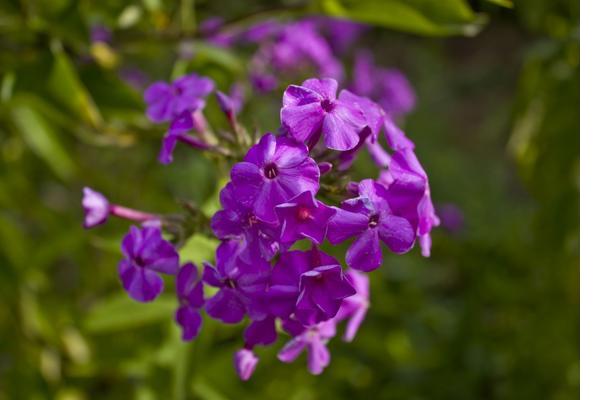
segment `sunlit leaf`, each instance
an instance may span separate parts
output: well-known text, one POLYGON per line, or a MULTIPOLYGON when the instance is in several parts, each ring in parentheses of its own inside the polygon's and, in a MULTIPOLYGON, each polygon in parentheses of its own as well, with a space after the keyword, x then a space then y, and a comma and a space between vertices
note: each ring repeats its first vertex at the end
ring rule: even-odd
POLYGON ((175 298, 164 294, 152 302, 146 303, 140 303, 130 298, 124 293, 121 293, 105 299, 94 307, 92 309, 84 321, 84 329, 89 332, 94 333, 105 333, 129 329, 171 319, 177 303, 175 298))
POLYGON ((48 167, 54 171, 57 175, 64 179, 69 179, 74 175, 76 167, 69 154, 63 147, 56 133, 53 128, 37 111, 25 104, 15 104, 11 109, 11 114, 15 125, 29 147, 33 152, 46 161, 48 167))

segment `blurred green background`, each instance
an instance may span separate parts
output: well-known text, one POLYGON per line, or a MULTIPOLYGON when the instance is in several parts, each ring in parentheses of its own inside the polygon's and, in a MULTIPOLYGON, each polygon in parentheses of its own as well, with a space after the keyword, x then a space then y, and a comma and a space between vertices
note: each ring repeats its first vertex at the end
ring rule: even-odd
MULTIPOLYGON (((0 399, 389 399, 577 399, 579 386, 579 2, 551 0, 519 0, 511 9, 509 1, 331 0, 307 2, 156 0, 130 1, 0 0, 0 344, 0 399), (150 305, 135 304, 121 290, 116 271, 120 239, 128 224, 115 220, 93 231, 82 230, 81 189, 85 184, 105 193, 113 201, 147 210, 167 213, 180 211, 180 201, 192 201, 214 210, 216 182, 226 172, 191 149, 178 148, 175 162, 166 168, 155 162, 162 131, 145 120, 140 92, 122 81, 123 68, 141 68, 152 81, 191 71, 212 76, 223 89, 243 75, 247 54, 217 49, 198 41, 190 43, 196 54, 192 59, 179 58, 178 42, 205 19, 216 15, 239 24, 277 16, 293 17, 313 11, 347 15, 374 24, 358 45, 374 49, 378 64, 403 69, 417 90, 418 106, 404 124, 430 177, 434 203, 456 205, 464 214, 464 227, 457 231, 435 230, 431 259, 422 259, 416 250, 400 258, 387 253, 384 266, 372 275, 372 307, 354 342, 348 345, 337 338, 330 343, 332 363, 320 377, 307 374, 304 358, 288 366, 274 358, 285 338, 269 349, 258 348, 260 362, 251 382, 239 382, 232 366, 232 353, 240 347, 241 326, 223 326, 207 319, 199 338, 191 344, 182 344, 172 320, 175 299, 166 295, 150 305), (112 47, 89 46, 89 28, 99 22, 115 30, 112 47)), ((241 118, 248 126, 277 127, 279 94, 254 99, 241 118)), ((211 258, 212 242, 196 238, 183 250, 183 259, 211 258)), ((373 171, 366 157, 358 165, 359 174, 370 175, 373 171)))

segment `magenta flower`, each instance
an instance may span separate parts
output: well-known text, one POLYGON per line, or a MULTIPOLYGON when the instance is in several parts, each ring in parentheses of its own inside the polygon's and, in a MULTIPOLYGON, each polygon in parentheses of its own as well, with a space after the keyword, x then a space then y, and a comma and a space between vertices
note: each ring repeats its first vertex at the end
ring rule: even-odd
POLYGON ((246 346, 252 348, 257 345, 268 345, 274 343, 277 338, 277 334, 275 324, 275 316, 267 315, 260 319, 253 320, 244 331, 244 338, 246 346))
POLYGON ((278 359, 283 362, 292 363, 305 349, 307 352, 307 360, 309 372, 315 375, 319 375, 330 362, 330 355, 326 345, 329 340, 336 335, 336 326, 334 320, 329 320, 310 327, 300 334, 296 336, 283 347, 278 354, 278 359))
POLYGON ((298 298, 295 311, 295 315, 298 320, 305 325, 312 325, 333 318, 339 310, 342 300, 355 294, 356 292, 350 283, 342 270, 341 266, 336 264, 316 267, 303 273, 300 277, 300 294, 298 298))
POLYGON ((389 166, 390 175, 396 180, 390 187, 390 192, 398 194, 392 202, 394 210, 398 213, 402 213, 410 216, 411 210, 416 210, 416 214, 412 211, 413 216, 412 218, 417 220, 417 233, 422 255, 429 258, 431 245, 430 231, 441 223, 436 213, 431 198, 428 179, 427 175, 418 160, 413 150, 408 148, 397 152, 392 155, 392 160, 389 166), (423 194, 419 197, 419 182, 424 185, 424 189, 423 194), (419 199, 416 209, 414 208, 415 198, 419 199), (407 193, 411 194, 409 197, 407 193))
POLYGON ((199 76, 195 74, 188 74, 177 79, 171 84, 160 81, 155 83, 148 87, 144 93, 144 99, 148 106, 146 114, 151 121, 157 123, 171 121, 181 114, 185 111, 192 112, 204 106, 204 99, 214 88, 214 82, 209 78, 199 76))
POLYGON ((346 262, 350 267, 364 271, 370 271, 379 267, 382 262, 382 255, 379 240, 383 241, 389 249, 396 253, 405 253, 413 247, 415 239, 415 229, 405 217, 393 214, 389 202, 390 194, 384 186, 372 180, 368 179, 360 182, 359 187, 359 197, 342 202, 342 208, 336 209, 336 214, 329 223, 327 237, 332 244, 338 244, 351 237, 357 238, 349 248, 346 254, 346 262))
POLYGON ((199 277, 197 267, 192 263, 187 263, 181 267, 177 275, 176 282, 176 291, 180 305, 175 314, 175 319, 182 329, 182 340, 189 341, 193 339, 197 336, 202 324, 202 319, 200 310, 204 304, 203 288, 202 281, 199 277))
POLYGON ((318 31, 314 23, 308 19, 284 26, 278 34, 273 45, 269 49, 271 63, 275 69, 282 71, 298 71, 311 66, 315 67, 319 76, 323 76, 341 79, 343 75, 343 67, 333 54, 329 45, 325 39, 318 31))
POLYGON ((249 150, 243 161, 233 166, 231 176, 236 200, 245 205, 252 205, 256 216, 261 219, 268 222, 277 222, 277 216, 274 209, 277 205, 288 201, 298 194, 307 191, 315 195, 319 187, 319 170, 315 161, 309 157, 307 147, 288 138, 265 134, 260 141, 249 150))
POLYGON ((413 88, 403 73, 398 70, 379 68, 375 66, 372 54, 366 50, 357 55, 355 63, 352 90, 358 94, 363 96, 367 96, 375 101, 382 106, 384 110, 392 116, 401 117, 413 110, 416 102, 416 97, 413 88))
POLYGON ((222 240, 234 240, 239 242, 244 246, 240 256, 245 262, 252 263, 253 257, 260 257, 269 260, 273 257, 279 248, 277 239, 279 235, 277 229, 276 225, 267 223, 256 216, 252 208, 241 203, 235 198, 235 190, 232 183, 228 183, 222 190, 220 194, 220 201, 223 209, 215 213, 211 220, 211 227, 216 236, 222 240))
POLYGON ((349 270, 347 276, 356 291, 356 294, 344 299, 338 313, 335 318, 336 321, 348 320, 345 332, 343 338, 345 342, 351 342, 354 338, 367 313, 369 306, 369 279, 367 275, 355 270, 349 270))
POLYGON ((82 204, 84 211, 84 228, 91 228, 103 224, 108 218, 110 214, 110 204, 104 195, 87 187, 83 187, 83 195, 82 204))
POLYGON ((325 205, 321 202, 315 199, 312 193, 306 191, 289 200, 289 202, 278 205, 275 210, 281 224, 281 241, 290 245, 299 240, 307 238, 316 243, 321 244, 325 237, 328 222, 335 213, 334 209, 325 205))
POLYGON ((159 274, 176 275, 179 264, 179 256, 172 244, 162 238, 160 229, 153 227, 138 228, 132 225, 129 232, 123 239, 122 248, 125 258, 119 262, 119 274, 124 288, 133 299, 142 302, 153 301, 163 291, 163 280, 159 274))
POLYGON ((204 263, 203 281, 208 285, 219 288, 218 292, 206 301, 205 309, 208 315, 225 323, 239 323, 247 313, 252 317, 256 316, 260 317, 264 315, 257 304, 262 301, 268 283, 270 266, 266 261, 259 259, 252 265, 244 263, 238 256, 239 244, 232 242, 224 242, 217 250, 216 260, 216 268, 208 263, 204 263))
POLYGON ((322 132, 324 139, 324 143, 327 148, 340 151, 349 150, 358 145, 360 138, 360 132, 366 124, 363 114, 353 101, 345 101, 345 91, 341 93, 339 101, 336 97, 338 83, 333 79, 309 79, 303 82, 302 86, 290 85, 283 94, 283 107, 281 111, 281 123, 291 136, 301 142, 316 143, 322 132))
POLYGON ((384 132, 387 142, 392 150, 398 151, 406 149, 414 149, 415 145, 405 134, 392 120, 388 115, 384 120, 384 132))
POLYGON ((205 150, 210 148, 210 146, 198 137, 187 134, 192 128, 203 129, 201 126, 202 121, 197 121, 198 119, 202 120, 204 118, 197 111, 193 113, 189 111, 185 111, 174 118, 170 125, 169 129, 164 137, 158 159, 163 164, 170 164, 173 160, 173 152, 177 143, 182 142, 196 149, 205 150))
POLYGON ((259 360, 253 352, 253 351, 249 349, 243 348, 235 353, 234 358, 234 364, 236 371, 238 375, 243 381, 247 381, 252 375, 257 365, 259 360))
POLYGON ((310 251, 303 251, 295 250, 282 253, 278 261, 272 270, 270 283, 266 298, 266 302, 269 312, 278 317, 286 319, 294 312, 298 298, 300 294, 300 278, 302 274, 314 268, 325 265, 339 265, 338 261, 334 258, 321 251, 317 247, 313 247, 310 251))

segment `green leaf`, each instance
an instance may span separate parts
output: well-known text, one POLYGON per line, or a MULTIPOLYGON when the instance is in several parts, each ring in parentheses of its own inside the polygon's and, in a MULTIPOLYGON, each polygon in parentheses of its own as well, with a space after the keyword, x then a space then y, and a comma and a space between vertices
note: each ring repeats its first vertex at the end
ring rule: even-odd
POLYGON ((84 121, 97 128, 102 124, 102 118, 96 105, 85 87, 80 80, 75 68, 66 54, 60 48, 60 44, 54 44, 54 61, 48 82, 49 89, 57 101, 76 115, 80 115, 84 121))
POLYGON ((216 240, 199 235, 193 235, 179 251, 181 263, 191 261, 198 264, 206 260, 212 260, 214 257, 214 253, 218 243, 216 240))
POLYGON ((74 175, 76 167, 70 156, 60 142, 56 133, 52 127, 41 114, 27 104, 16 103, 11 109, 11 114, 14 125, 22 136, 29 147, 33 152, 43 159, 54 172, 63 179, 68 180, 74 175))
POLYGON ((91 333, 105 333, 134 328, 137 327, 171 319, 174 311, 177 305, 176 299, 172 296, 164 295, 149 303, 143 303, 137 302, 130 298, 124 293, 119 294, 106 299, 94 307, 84 321, 84 329, 91 333))
POLYGON ((367 1, 355 0, 316 0, 316 6, 320 11, 335 17, 351 19, 357 21, 418 34, 431 35, 450 35, 454 34, 471 35, 476 34, 481 28, 482 18, 474 13, 465 0, 377 0, 367 1))
POLYGON ((490 3, 492 3, 502 7, 511 8, 515 7, 512 1, 513 0, 486 0, 490 3))

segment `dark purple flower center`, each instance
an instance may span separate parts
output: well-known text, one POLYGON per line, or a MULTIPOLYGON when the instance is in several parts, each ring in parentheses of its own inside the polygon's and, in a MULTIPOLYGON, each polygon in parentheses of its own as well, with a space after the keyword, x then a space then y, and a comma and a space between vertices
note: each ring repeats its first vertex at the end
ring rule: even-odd
POLYGON ((236 288, 236 284, 234 280, 230 278, 226 278, 224 281, 224 285, 229 288, 234 289, 236 288))
POLYGON ((370 216, 369 220, 368 225, 370 228, 374 228, 379 224, 379 220, 380 218, 379 214, 374 214, 370 216))
POLYGON ((183 89, 182 88, 178 86, 174 86, 174 89, 173 89, 175 96, 181 96, 183 92, 183 89))
POLYGON ((321 105, 322 109, 326 112, 332 112, 335 107, 335 103, 332 101, 328 99, 325 99, 321 101, 321 105))
POLYGON ((252 226, 258 223, 258 219, 254 214, 250 213, 247 217, 247 222, 248 226, 252 226))
POLYGON ((297 210, 297 219, 301 221, 305 221, 311 218, 312 216, 310 211, 309 208, 308 208, 304 206, 299 206, 297 210))
POLYGON ((135 265, 141 268, 143 268, 145 264, 145 263, 141 256, 140 255, 136 255, 138 256, 133 257, 133 262, 134 260, 135 265))
POLYGON ((264 168, 264 175, 269 179, 273 179, 277 177, 278 173, 278 169, 275 163, 268 163, 264 168))

